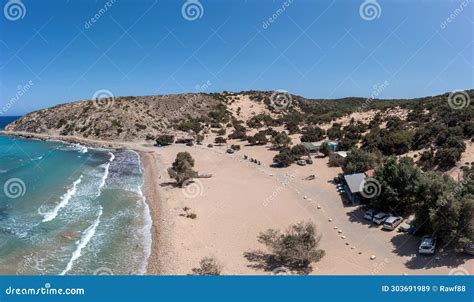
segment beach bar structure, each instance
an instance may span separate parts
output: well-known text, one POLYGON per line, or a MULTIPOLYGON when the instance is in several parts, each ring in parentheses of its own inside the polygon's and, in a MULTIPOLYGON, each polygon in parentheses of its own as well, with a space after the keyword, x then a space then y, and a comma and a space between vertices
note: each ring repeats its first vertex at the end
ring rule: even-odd
POLYGON ((323 140, 316 142, 302 142, 301 145, 302 145, 306 148, 308 152, 312 153, 316 153, 320 151, 321 147, 324 143, 327 143, 329 147, 330 150, 334 152, 338 150, 338 142, 336 141, 329 140, 325 139, 327 140, 323 140))
POLYGON ((345 186, 344 187, 346 196, 353 205, 356 205, 360 203, 360 199, 361 197, 360 193, 362 192, 365 182, 366 174, 364 173, 356 173, 352 174, 348 174, 344 175, 345 186))

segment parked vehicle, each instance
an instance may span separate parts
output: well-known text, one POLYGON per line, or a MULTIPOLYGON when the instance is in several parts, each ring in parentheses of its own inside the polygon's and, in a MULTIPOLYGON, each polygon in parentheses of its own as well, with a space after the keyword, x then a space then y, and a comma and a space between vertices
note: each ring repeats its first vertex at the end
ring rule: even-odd
POLYGON ((213 145, 212 144, 208 144, 207 147, 209 148, 213 148, 213 145))
POLYGON ((194 144, 191 140, 190 142, 186 143, 186 146, 194 146, 194 144))
POLYGON ((464 248, 464 253, 471 255, 474 255, 474 241, 472 241, 467 244, 466 245, 464 248))
POLYGON ((367 220, 372 221, 373 219, 375 214, 376 214, 375 210, 371 209, 368 209, 364 214, 363 218, 367 220))
POLYGON ((376 224, 379 225, 383 223, 390 215, 390 214, 382 212, 375 214, 372 221, 376 224))
POLYGON ((419 248, 419 253, 422 254, 431 255, 435 254, 436 244, 437 239, 435 237, 427 235, 426 235, 422 237, 421 242, 419 248))
POLYGON ((232 154, 234 153, 234 150, 230 148, 226 150, 227 153, 232 154))
POLYGON ((398 229, 399 232, 408 232, 413 226, 413 217, 407 219, 402 223, 401 223, 398 229))
POLYGON ((298 159, 297 164, 301 166, 305 166, 307 164, 306 160, 299 160, 298 159))
POLYGON ((383 224, 382 229, 390 230, 391 231, 395 229, 403 220, 403 218, 398 216, 389 216, 385 221, 383 224))

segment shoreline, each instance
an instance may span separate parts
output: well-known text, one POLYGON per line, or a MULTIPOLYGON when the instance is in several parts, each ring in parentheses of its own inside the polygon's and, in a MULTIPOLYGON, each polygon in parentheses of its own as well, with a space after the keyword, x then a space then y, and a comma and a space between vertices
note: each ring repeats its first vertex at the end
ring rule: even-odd
POLYGON ((164 222, 167 221, 163 216, 162 205, 162 200, 158 188, 159 184, 156 180, 162 178, 160 171, 156 163, 160 163, 160 159, 154 156, 154 152, 139 144, 139 143, 96 140, 67 136, 5 131, 1 130, 0 133, 7 136, 18 137, 29 139, 38 139, 44 141, 59 141, 72 144, 78 144, 92 148, 100 148, 118 150, 130 150, 138 152, 143 169, 143 178, 144 182, 142 188, 146 203, 149 209, 149 214, 152 221, 151 228, 151 238, 152 240, 150 253, 146 260, 146 269, 143 275, 158 275, 166 273, 169 262, 165 260, 169 252, 166 248, 169 241, 165 231, 167 227, 164 222))

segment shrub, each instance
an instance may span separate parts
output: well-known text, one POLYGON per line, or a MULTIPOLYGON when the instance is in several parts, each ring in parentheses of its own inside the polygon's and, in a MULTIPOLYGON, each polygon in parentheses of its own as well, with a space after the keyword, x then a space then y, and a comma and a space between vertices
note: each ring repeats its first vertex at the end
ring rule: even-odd
POLYGON ((249 144, 254 145, 263 145, 267 143, 268 141, 264 132, 261 131, 257 133, 253 136, 249 136, 248 139, 249 144))
POLYGON ((164 145, 169 145, 173 144, 174 140, 174 136, 172 135, 160 135, 156 140, 157 145, 166 146, 164 145))
POLYGON ((291 150, 291 154, 293 155, 294 159, 298 159, 302 156, 307 155, 308 153, 307 148, 300 144, 297 145, 293 146, 291 150))
POLYGON ((324 138, 323 137, 325 133, 324 130, 318 127, 305 127, 303 131, 303 134, 301 138, 301 142, 314 142, 319 141, 324 138))
POLYGON ((291 139, 287 134, 286 132, 280 132, 272 138, 272 142, 274 146, 274 148, 280 149, 286 147, 291 143, 291 139))
POLYGON ((269 229, 258 236, 258 241, 267 246, 274 256, 277 261, 289 267, 301 269, 302 268, 306 268, 313 262, 319 261, 325 254, 324 250, 319 249, 319 245, 321 236, 317 234, 316 227, 311 223, 300 222, 289 227, 285 233, 281 233, 277 230, 269 229))
POLYGON ((215 143, 218 144, 222 144, 226 143, 226 139, 222 137, 218 136, 220 137, 216 137, 215 139, 215 143))
POLYGON ((281 165, 285 167, 289 166, 290 165, 294 162, 294 158, 289 149, 284 149, 280 151, 279 154, 275 155, 273 159, 273 162, 281 165))
POLYGON ((167 170, 170 177, 176 180, 178 185, 182 187, 187 181, 193 178, 197 177, 198 173, 193 170, 194 164, 194 160, 191 155, 187 152, 179 152, 177 156, 171 167, 167 170))
POLYGON ((329 156, 331 152, 331 150, 328 143, 326 142, 325 142, 321 145, 320 152, 325 156, 329 156))
POLYGON ((357 173, 361 173, 373 168, 380 162, 379 158, 376 154, 368 152, 358 149, 352 149, 348 154, 344 162, 343 169, 344 173, 348 174, 357 173))
POLYGON ((211 257, 205 257, 200 261, 199 266, 198 268, 193 269, 193 273, 196 275, 220 275, 221 273, 222 268, 215 258, 211 257))

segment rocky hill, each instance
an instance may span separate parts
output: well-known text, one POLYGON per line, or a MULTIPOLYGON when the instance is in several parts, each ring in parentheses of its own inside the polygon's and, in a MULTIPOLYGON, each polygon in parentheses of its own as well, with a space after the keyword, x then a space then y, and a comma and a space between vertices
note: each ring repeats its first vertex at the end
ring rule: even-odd
POLYGON ((171 128, 171 124, 183 119, 196 118, 205 115, 215 106, 221 102, 211 95, 199 94, 181 94, 176 95, 129 97, 118 97, 94 100, 77 101, 30 113, 6 126, 5 131, 16 131, 56 135, 75 136, 89 138, 99 138, 105 140, 123 140, 128 141, 152 139, 164 131, 171 128))

